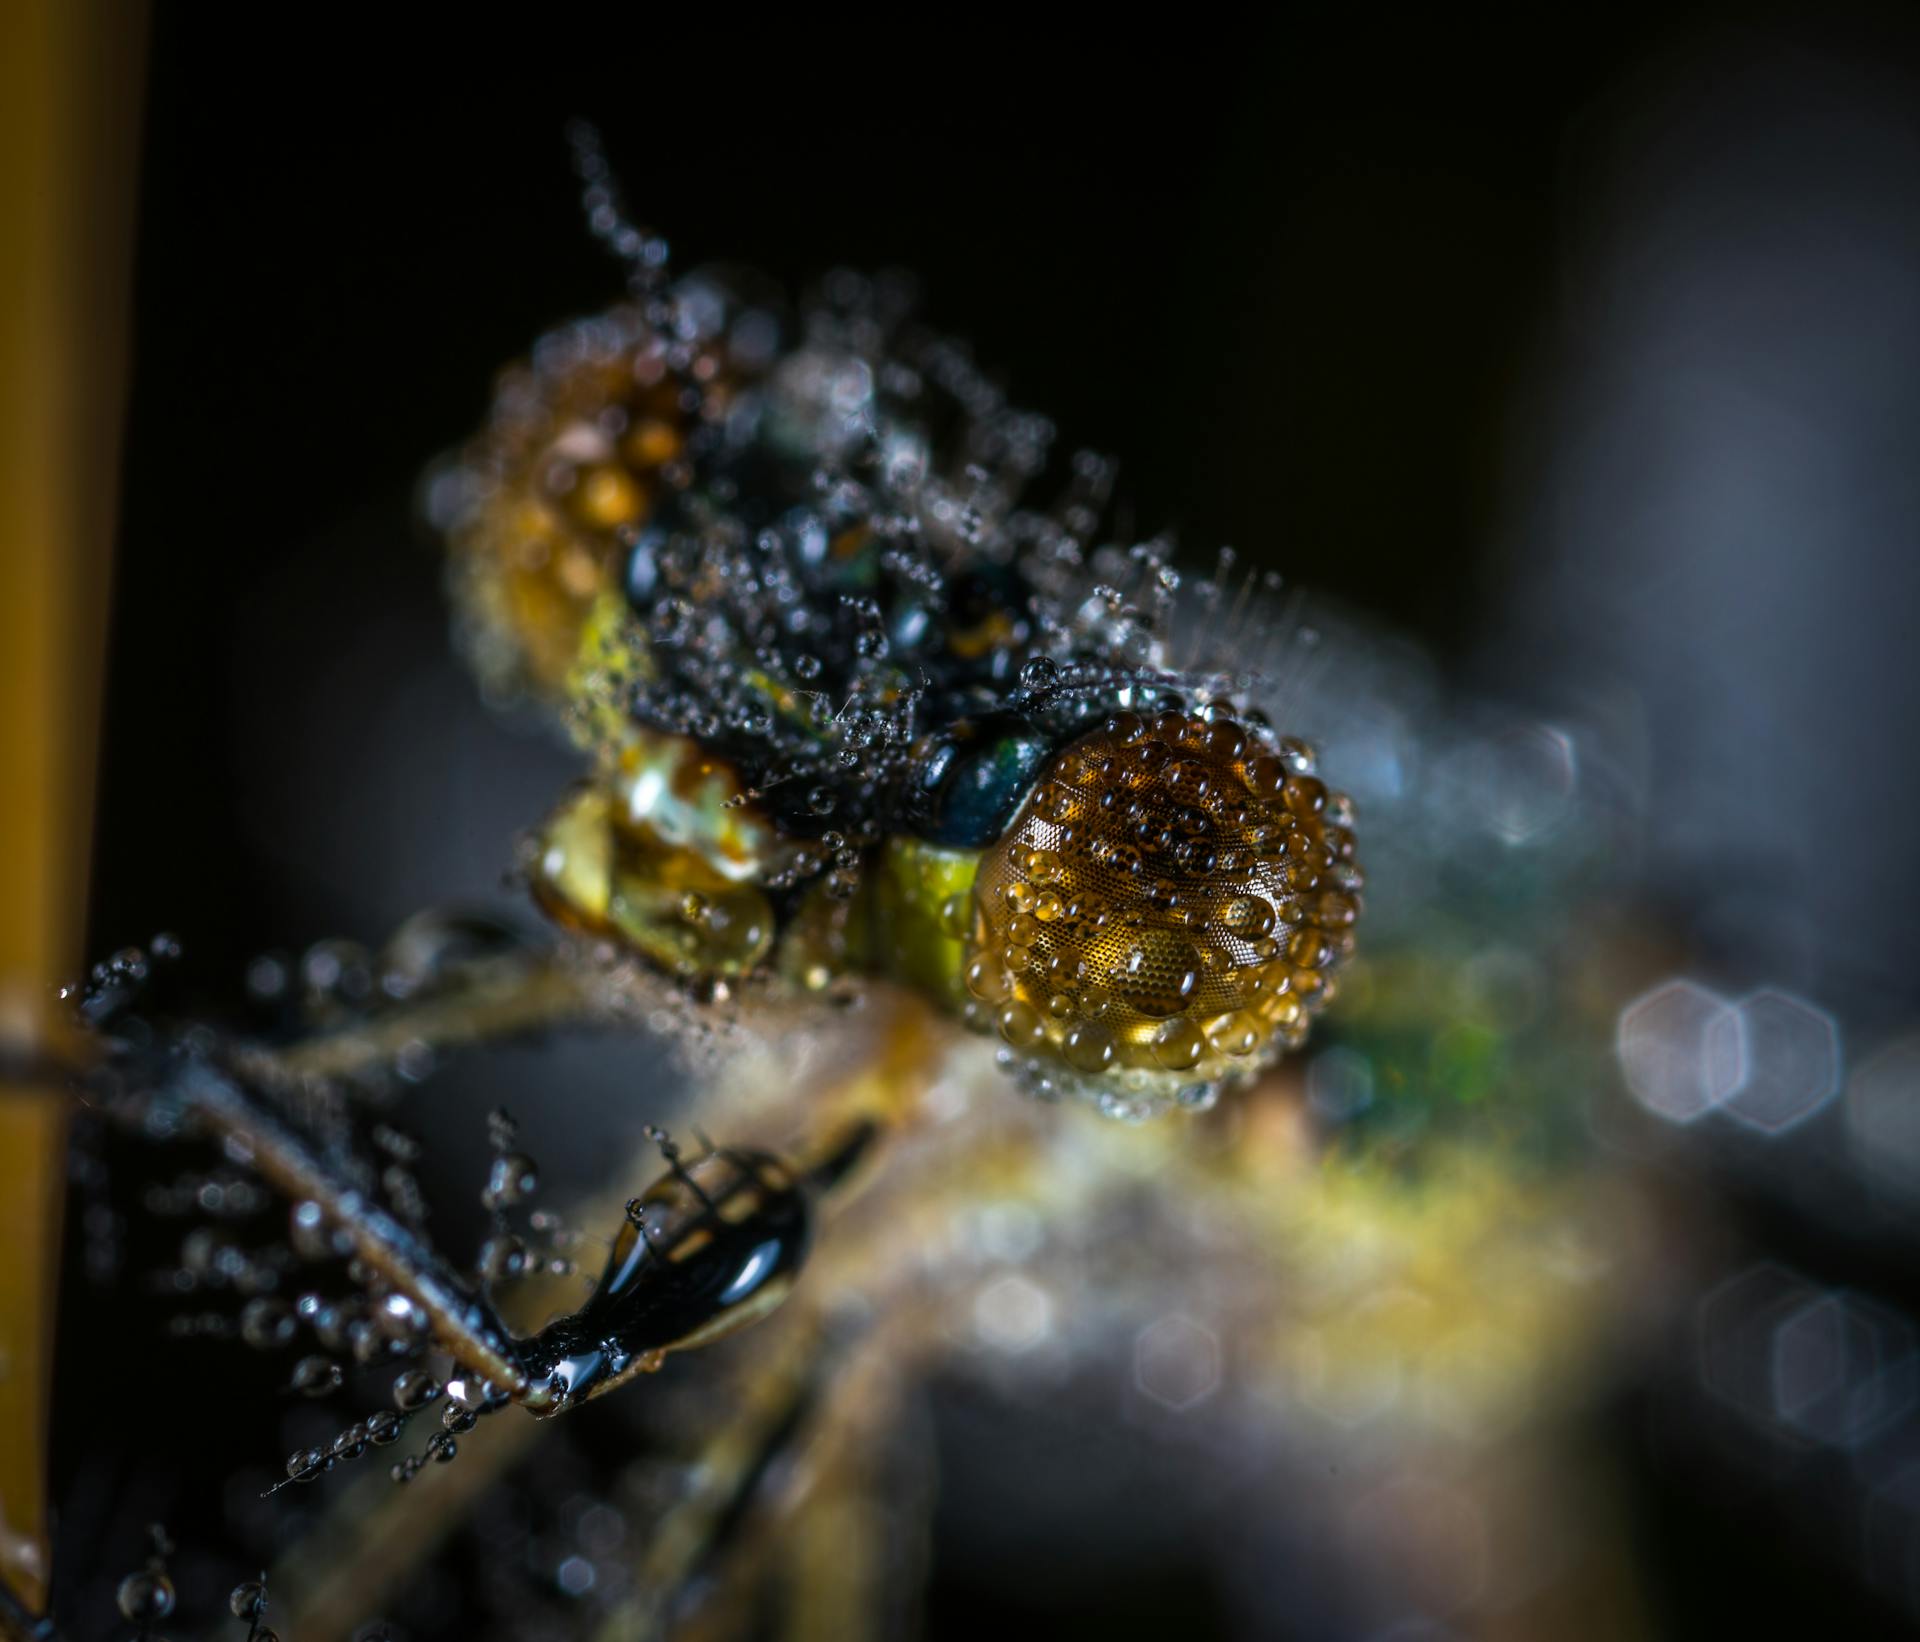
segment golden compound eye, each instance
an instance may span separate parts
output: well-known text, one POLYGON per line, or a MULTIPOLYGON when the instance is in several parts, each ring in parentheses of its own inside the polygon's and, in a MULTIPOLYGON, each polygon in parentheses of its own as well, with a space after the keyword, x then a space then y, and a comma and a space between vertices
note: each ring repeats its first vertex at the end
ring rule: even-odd
POLYGON ((1315 777, 1308 749, 1292 741, 1275 748, 1232 720, 1165 711, 1150 719, 1120 713, 1055 757, 1001 839, 983 855, 976 882, 965 975, 976 1023, 997 1029, 1029 1087, 1089 1093, 1109 1112, 1140 1117, 1171 1103, 1200 1107, 1307 1036, 1310 1019, 1334 994, 1331 972, 1352 949, 1361 875, 1354 861, 1349 805, 1315 777))

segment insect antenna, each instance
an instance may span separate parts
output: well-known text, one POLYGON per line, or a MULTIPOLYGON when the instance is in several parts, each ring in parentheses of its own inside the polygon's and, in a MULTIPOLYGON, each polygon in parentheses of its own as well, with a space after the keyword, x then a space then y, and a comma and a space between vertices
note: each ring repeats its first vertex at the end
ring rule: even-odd
POLYGON ((657 297, 666 283, 670 248, 664 237, 635 223, 628 212, 620 186, 614 175, 598 128, 585 119, 575 119, 566 127, 566 136, 573 155, 574 169, 582 184, 581 202, 589 231, 628 267, 628 286, 636 297, 657 297))

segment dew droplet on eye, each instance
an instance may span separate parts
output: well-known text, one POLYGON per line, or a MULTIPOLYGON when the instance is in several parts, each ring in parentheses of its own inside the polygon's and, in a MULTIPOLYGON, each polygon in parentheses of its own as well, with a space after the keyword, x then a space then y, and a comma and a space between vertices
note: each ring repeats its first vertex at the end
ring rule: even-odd
POLYGON ((1003 966, 987 958, 976 958, 968 964, 964 976, 968 992, 984 1002, 993 1003, 1005 1000, 1011 988, 1011 977, 1003 966))
POLYGON ((1028 1004, 1018 1001, 1005 1005, 999 1012, 997 1022, 1001 1036, 1016 1049, 1029 1049, 1037 1047, 1046 1040, 1045 1027, 1038 1013, 1028 1004))
POLYGON ((1205 1036, 1192 1020, 1183 1016, 1167 1020, 1156 1028, 1150 1041, 1153 1055, 1159 1066, 1170 1071, 1186 1071, 1198 1063, 1207 1048, 1205 1036))
POLYGON ((1129 947, 1107 980, 1114 996, 1147 1017, 1164 1017, 1180 1013, 1198 986, 1202 967, 1199 954, 1190 940, 1172 930, 1147 930, 1129 947))
POLYGON ((1116 1050, 1114 1035, 1108 1027, 1096 1021, 1081 1020, 1070 1026, 1063 1041, 1063 1054, 1069 1065, 1084 1073, 1095 1074, 1105 1071, 1115 1058, 1116 1050))
POLYGON ((1235 1057, 1250 1055, 1262 1042, 1264 1034, 1256 1020, 1242 1013, 1235 1013, 1216 1024, 1210 1038, 1211 1043, 1222 1052, 1235 1057))
POLYGON ((1247 743, 1245 733, 1239 725, 1230 719, 1220 718, 1209 724, 1201 743, 1216 757, 1228 763, 1236 762, 1242 757, 1247 743))
POLYGON ((1302 928, 1293 935, 1287 946, 1287 957, 1298 969, 1317 970, 1326 966, 1333 958, 1333 948, 1323 933, 1314 929, 1302 928))
POLYGON ((1269 935, 1275 923, 1273 908, 1264 900, 1256 896, 1241 896, 1229 901, 1220 918, 1226 930, 1249 939, 1257 939, 1269 935))
POLYGON ((1319 894, 1308 908, 1308 917, 1322 929, 1345 929, 1356 921, 1358 914, 1358 904, 1349 896, 1332 891, 1319 894))
POLYGON ((1258 798, 1270 799, 1280 796, 1289 772, 1286 766, 1278 757, 1262 754, 1248 762, 1245 780, 1248 791, 1258 798))

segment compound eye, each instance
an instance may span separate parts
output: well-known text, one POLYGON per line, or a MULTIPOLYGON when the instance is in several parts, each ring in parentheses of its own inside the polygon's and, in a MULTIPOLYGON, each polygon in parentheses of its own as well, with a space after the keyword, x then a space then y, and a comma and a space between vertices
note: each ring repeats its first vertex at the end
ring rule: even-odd
POLYGON ((1310 1019, 1333 995, 1331 972, 1351 951, 1361 883, 1345 799, 1328 795, 1301 743, 1275 747, 1230 719, 1169 711, 1150 718, 1120 713, 1058 754, 978 869, 965 975, 978 1023, 992 1025, 1019 1056, 1024 1080, 1089 1093, 1107 1110, 1137 1116, 1172 1103, 1201 1106, 1307 1036, 1310 1019))

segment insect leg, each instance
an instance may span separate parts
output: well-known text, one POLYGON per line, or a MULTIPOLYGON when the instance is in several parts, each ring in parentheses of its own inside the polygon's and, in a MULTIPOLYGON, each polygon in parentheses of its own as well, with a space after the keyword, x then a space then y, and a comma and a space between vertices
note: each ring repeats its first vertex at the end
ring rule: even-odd
POLYGON ((528 1379, 511 1336, 487 1303, 415 1231, 326 1166, 301 1137, 231 1079, 205 1061, 187 1062, 177 1092, 229 1149, 294 1202, 315 1202, 326 1222, 347 1238, 356 1257, 420 1308, 436 1341, 469 1372, 491 1381, 514 1399, 527 1391, 528 1379))

